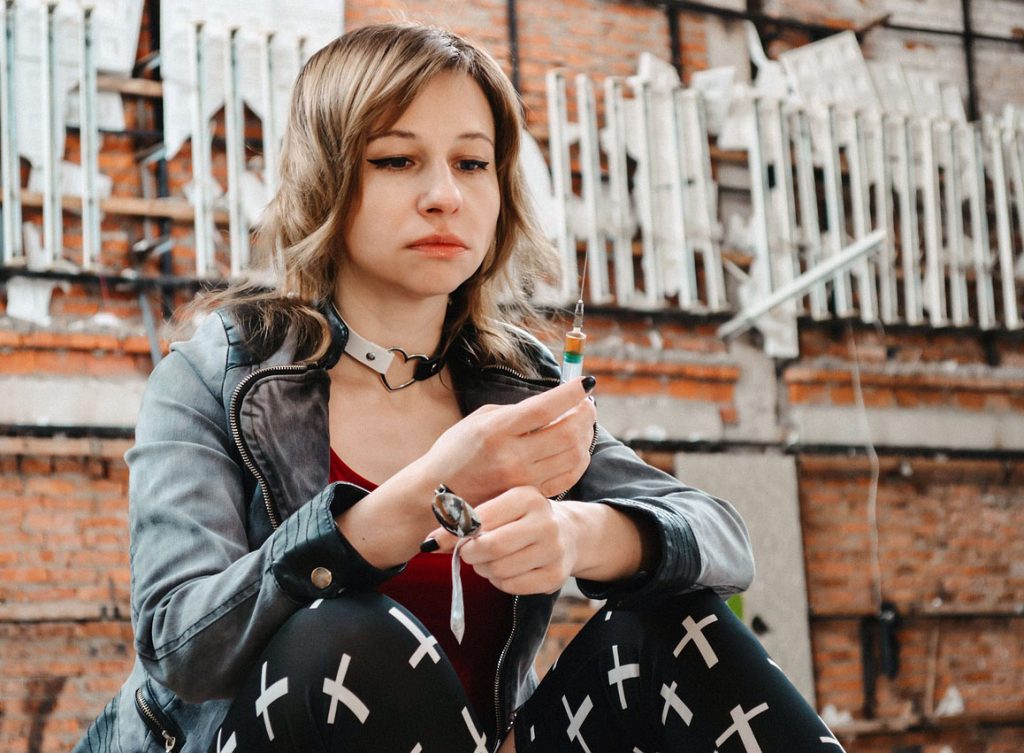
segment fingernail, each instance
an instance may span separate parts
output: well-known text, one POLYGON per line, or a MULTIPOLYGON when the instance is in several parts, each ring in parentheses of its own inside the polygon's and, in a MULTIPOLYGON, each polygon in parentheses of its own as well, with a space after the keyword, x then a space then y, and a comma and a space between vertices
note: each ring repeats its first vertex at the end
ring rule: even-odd
POLYGON ((589 394, 594 388, 596 384, 596 377, 590 375, 582 377, 581 382, 585 392, 589 394))
POLYGON ((421 553, 428 553, 436 551, 440 548, 439 542, 434 538, 428 538, 422 542, 419 548, 421 553))

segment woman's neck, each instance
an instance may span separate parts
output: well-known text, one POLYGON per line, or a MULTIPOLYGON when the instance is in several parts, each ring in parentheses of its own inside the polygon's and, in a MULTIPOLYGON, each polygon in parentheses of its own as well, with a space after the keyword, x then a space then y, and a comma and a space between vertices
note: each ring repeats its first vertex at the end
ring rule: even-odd
POLYGON ((342 318, 349 327, 365 339, 384 347, 400 347, 409 354, 424 354, 432 357, 439 349, 444 322, 447 311, 447 300, 442 298, 410 302, 394 300, 368 301, 357 295, 337 296, 336 305, 342 318))

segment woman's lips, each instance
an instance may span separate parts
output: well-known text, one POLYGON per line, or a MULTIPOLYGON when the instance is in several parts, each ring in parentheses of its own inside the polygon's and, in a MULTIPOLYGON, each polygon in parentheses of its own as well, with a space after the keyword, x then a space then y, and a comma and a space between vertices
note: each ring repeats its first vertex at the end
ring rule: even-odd
POLYGON ((419 239, 409 244, 410 248, 429 256, 443 258, 453 257, 465 252, 469 249, 464 242, 456 236, 450 235, 434 235, 419 239))

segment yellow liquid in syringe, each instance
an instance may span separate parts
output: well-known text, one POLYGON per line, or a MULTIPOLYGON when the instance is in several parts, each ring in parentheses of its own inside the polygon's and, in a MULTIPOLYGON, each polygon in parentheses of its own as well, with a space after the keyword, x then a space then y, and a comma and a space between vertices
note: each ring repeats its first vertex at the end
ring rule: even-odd
POLYGON ((561 378, 563 382, 582 376, 583 358, 586 335, 576 327, 566 333, 561 372, 561 378))

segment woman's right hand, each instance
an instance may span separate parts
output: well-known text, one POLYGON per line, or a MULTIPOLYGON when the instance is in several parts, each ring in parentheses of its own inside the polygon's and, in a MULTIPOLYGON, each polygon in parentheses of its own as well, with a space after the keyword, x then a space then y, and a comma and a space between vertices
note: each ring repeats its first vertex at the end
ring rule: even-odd
POLYGON ((442 434, 423 458, 437 478, 454 492, 474 504, 493 498, 515 486, 533 486, 546 496, 553 496, 573 486, 582 476, 589 464, 589 450, 593 437, 596 409, 581 381, 577 379, 512 405, 486 405, 468 415, 442 434))

